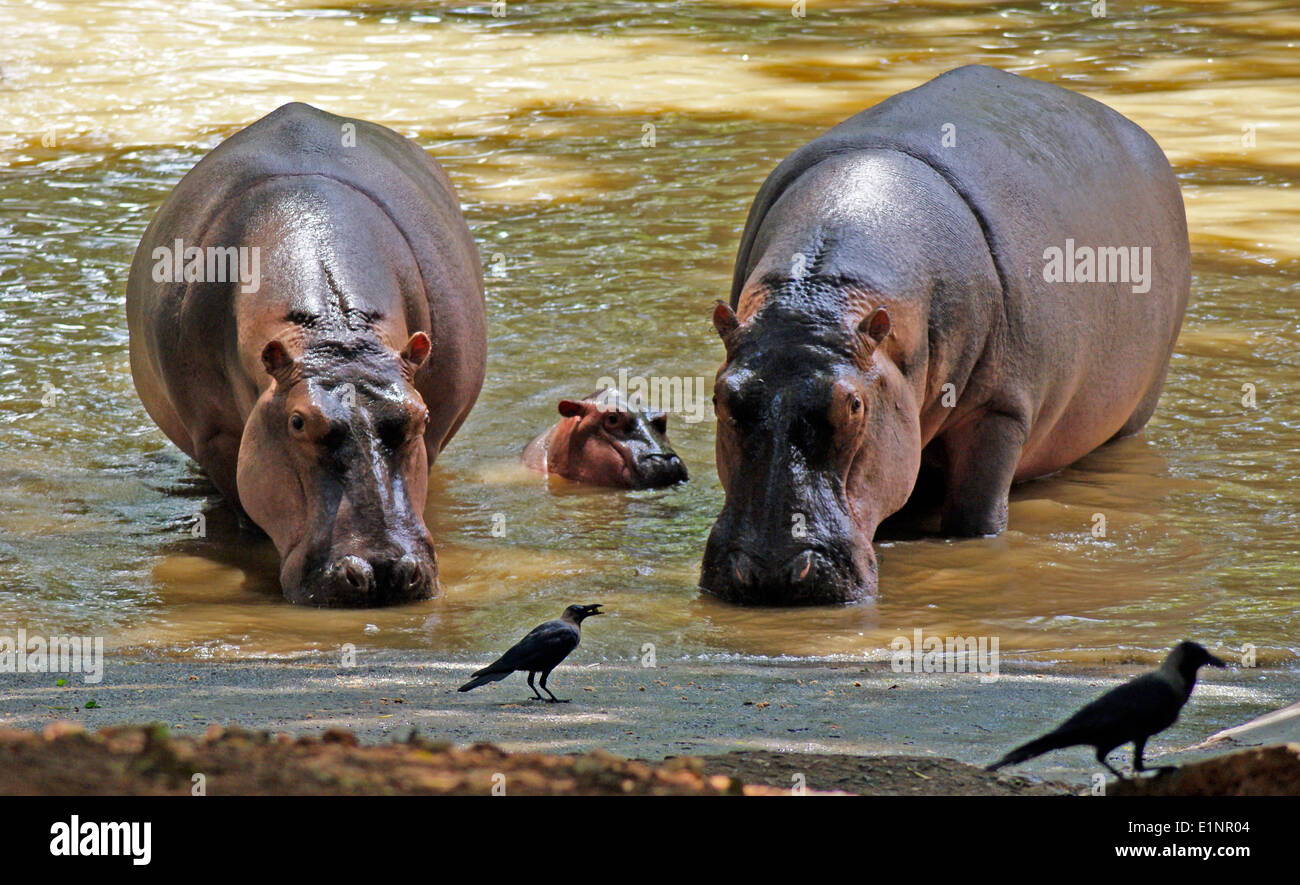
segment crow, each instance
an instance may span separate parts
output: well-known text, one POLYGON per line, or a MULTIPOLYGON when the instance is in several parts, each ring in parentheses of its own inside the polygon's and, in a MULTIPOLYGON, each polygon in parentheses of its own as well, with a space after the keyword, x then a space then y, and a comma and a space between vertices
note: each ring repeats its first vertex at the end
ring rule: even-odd
POLYGON ((560 619, 548 621, 536 627, 492 664, 474 673, 471 680, 457 690, 464 693, 485 684, 501 680, 516 671, 528 671, 527 681, 537 700, 548 701, 537 690, 533 680, 536 674, 541 673, 540 687, 549 695, 549 702, 567 702, 556 697, 547 686, 547 679, 551 671, 580 644, 580 624, 586 617, 603 614, 600 610, 601 604, 567 606, 560 619))
MULTIPOLYGON (((1145 771, 1142 759, 1146 740, 1174 724, 1193 689, 1199 668, 1206 664, 1220 668, 1227 667, 1226 663, 1195 642, 1184 641, 1174 648, 1159 667, 1109 691, 1084 707, 1051 733, 1014 749, 985 769, 991 771, 1025 761, 1056 749, 1082 745, 1092 746, 1100 763, 1120 779, 1125 777, 1106 761, 1106 756, 1117 747, 1129 742, 1134 744, 1134 773, 1145 771)), ((1170 770, 1173 766, 1162 766, 1157 770, 1170 770)))

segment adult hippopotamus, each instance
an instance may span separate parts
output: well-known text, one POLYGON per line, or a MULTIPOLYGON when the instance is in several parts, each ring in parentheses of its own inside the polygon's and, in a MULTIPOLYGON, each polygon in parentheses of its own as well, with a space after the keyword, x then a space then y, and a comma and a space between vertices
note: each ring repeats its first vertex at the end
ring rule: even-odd
POLYGON ((1165 156, 1144 130, 1100 103, 1053 85, 979 66, 959 68, 854 116, 792 154, 769 175, 751 207, 736 262, 729 305, 719 302, 713 316, 727 355, 716 379, 717 463, 726 498, 703 555, 701 586, 724 599, 746 603, 804 604, 854 601, 874 594, 878 576, 872 541, 879 522, 908 502, 923 462, 942 479, 941 531, 952 536, 993 535, 1006 528, 1010 485, 1061 469, 1109 440, 1138 432, 1156 407, 1189 294, 1189 246, 1181 194, 1165 156))
POLYGON ((429 597, 439 590, 434 545, 423 519, 429 467, 468 415, 483 383, 486 345, 483 286, 478 254, 446 174, 420 147, 387 128, 294 103, 284 106, 232 136, 202 159, 171 192, 149 225, 132 262, 127 295, 131 366, 136 388, 148 412, 168 437, 203 467, 222 494, 269 534, 281 556, 280 584, 289 601, 319 605, 381 605, 429 597))
POLYGON ((531 441, 522 453, 523 464, 531 469, 581 483, 628 488, 656 488, 686 481, 687 469, 667 441, 667 414, 661 411, 644 408, 614 388, 604 388, 581 400, 562 399, 557 406, 561 420, 531 441))

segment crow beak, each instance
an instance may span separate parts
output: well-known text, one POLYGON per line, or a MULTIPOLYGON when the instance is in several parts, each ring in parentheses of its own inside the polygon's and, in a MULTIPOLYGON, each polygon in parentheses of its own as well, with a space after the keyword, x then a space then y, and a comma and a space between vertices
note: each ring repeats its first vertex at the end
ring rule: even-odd
POLYGON ((1213 655, 1208 655, 1208 664, 1217 668, 1225 668, 1228 666, 1227 662, 1213 655))
POLYGON ((599 610, 602 604, 595 604, 586 606, 586 613, 588 616, 595 615, 600 615, 604 613, 599 610))

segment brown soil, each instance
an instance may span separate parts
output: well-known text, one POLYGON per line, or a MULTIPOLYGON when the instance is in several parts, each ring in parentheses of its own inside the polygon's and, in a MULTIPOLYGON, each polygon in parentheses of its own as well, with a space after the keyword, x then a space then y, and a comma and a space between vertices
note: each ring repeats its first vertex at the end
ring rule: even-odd
MULTIPOLYGON (((164 725, 108 727, 92 734, 73 723, 55 722, 36 732, 0 728, 0 795, 158 795, 191 793, 198 773, 209 795, 364 795, 387 794, 485 795, 502 788, 510 795, 789 795, 801 786, 805 792, 880 795, 1057 795, 1080 791, 1063 784, 1034 782, 1015 776, 999 776, 950 759, 931 757, 836 755, 743 751, 705 757, 672 758, 659 763, 623 759, 599 750, 581 755, 506 752, 486 743, 459 748, 423 740, 364 746, 347 730, 330 730, 320 738, 212 727, 201 737, 172 736, 164 725)), ((1300 744, 1250 750, 1186 766, 1177 773, 1111 786, 1110 794, 1187 795, 1300 794, 1300 744)))
POLYGON ((697 759, 683 759, 655 765, 624 760, 599 751, 584 755, 508 754, 486 743, 462 749, 420 740, 363 747, 349 731, 331 730, 319 739, 213 727, 200 737, 173 737, 163 725, 109 727, 92 734, 68 723, 53 723, 38 733, 0 728, 0 795, 142 795, 191 794, 194 774, 202 774, 207 795, 370 795, 381 794, 489 795, 497 783, 510 795, 721 795, 741 789, 726 777, 706 777, 697 759))
POLYGON ((1300 744, 1287 744, 1245 750, 1201 762, 1184 765, 1176 771, 1138 780, 1121 782, 1108 789, 1111 795, 1186 796, 1300 796, 1300 744))
POLYGON ((420 740, 363 747, 349 731, 333 730, 318 738, 212 727, 201 737, 172 736, 164 725, 107 727, 91 735, 74 723, 56 722, 37 732, 0 729, 0 795, 189 794, 199 773, 208 794, 316 795, 407 794, 485 795, 500 782, 508 794, 659 795, 790 795, 794 771, 805 774, 806 791, 893 794, 1041 794, 1065 790, 991 775, 952 760, 932 758, 830 756, 745 751, 704 758, 684 757, 657 763, 625 760, 599 750, 585 755, 511 754, 485 743, 462 749, 420 740))

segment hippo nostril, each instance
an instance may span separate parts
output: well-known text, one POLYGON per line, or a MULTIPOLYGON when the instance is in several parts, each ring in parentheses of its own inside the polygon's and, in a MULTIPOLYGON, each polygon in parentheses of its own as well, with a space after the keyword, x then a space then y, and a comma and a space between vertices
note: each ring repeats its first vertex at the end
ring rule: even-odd
POLYGON ((395 571, 396 583, 401 590, 408 592, 413 592, 421 588, 424 582, 424 575, 423 570, 417 558, 411 554, 406 554, 398 562, 395 571))
POLYGON ((739 585, 744 586, 748 586, 753 582, 754 568, 754 564, 751 558, 746 554, 742 552, 737 552, 732 559, 733 572, 739 585))
POLYGON ((373 571, 370 565, 362 559, 356 556, 349 555, 342 558, 337 566, 348 583, 356 590, 362 592, 367 592, 372 588, 374 578, 373 571))
POLYGON ((800 584, 808 580, 814 574, 814 555, 812 550, 805 550, 791 560, 787 570, 788 577, 792 584, 800 584))

